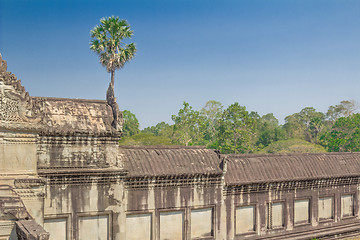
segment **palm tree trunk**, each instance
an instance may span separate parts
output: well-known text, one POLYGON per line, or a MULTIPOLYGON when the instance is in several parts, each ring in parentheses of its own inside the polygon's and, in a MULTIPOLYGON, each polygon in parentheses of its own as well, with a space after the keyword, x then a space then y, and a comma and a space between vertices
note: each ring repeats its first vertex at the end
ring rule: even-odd
POLYGON ((114 78, 115 72, 113 69, 111 72, 111 83, 113 87, 114 85, 114 78))
POLYGON ((108 104, 111 105, 115 102, 114 91, 114 70, 112 70, 111 73, 111 81, 108 88, 106 95, 106 99, 108 104))

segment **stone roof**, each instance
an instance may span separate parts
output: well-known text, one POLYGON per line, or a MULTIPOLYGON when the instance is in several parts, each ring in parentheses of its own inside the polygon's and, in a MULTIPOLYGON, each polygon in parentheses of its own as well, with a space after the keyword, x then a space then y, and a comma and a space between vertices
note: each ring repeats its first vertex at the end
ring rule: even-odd
POLYGON ((275 182, 298 180, 323 179, 326 179, 338 177, 345 177, 360 176, 360 153, 319 153, 314 154, 268 155, 224 155, 226 159, 226 171, 225 180, 227 185, 241 185, 254 183, 275 182))
POLYGON ((119 136, 122 129, 122 116, 118 109, 117 103, 113 93, 113 87, 108 95, 109 101, 59 98, 43 97, 31 97, 13 73, 7 71, 7 64, 0 54, 0 129, 24 132, 34 132, 52 135, 74 135, 79 134, 103 136, 119 136))
POLYGON ((78 99, 56 98, 52 98, 48 97, 44 98, 33 97, 33 99, 39 101, 41 98, 43 108, 42 109, 43 117, 42 121, 47 127, 42 132, 49 133, 63 134, 72 133, 79 133, 100 135, 115 134, 116 132, 112 126, 113 116, 112 110, 105 100, 92 100, 78 99))
POLYGON ((185 175, 214 175, 223 174, 220 165, 221 161, 218 154, 213 150, 200 147, 170 146, 122 146, 119 150, 119 160, 124 161, 125 169, 129 172, 128 177, 145 177, 185 175))

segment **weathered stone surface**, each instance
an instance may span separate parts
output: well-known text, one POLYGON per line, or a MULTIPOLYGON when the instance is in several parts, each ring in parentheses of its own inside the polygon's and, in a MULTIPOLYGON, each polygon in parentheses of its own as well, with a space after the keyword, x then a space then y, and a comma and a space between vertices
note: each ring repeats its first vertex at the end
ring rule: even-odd
POLYGON ((38 224, 33 220, 21 220, 16 222, 16 231, 18 240, 48 240, 50 235, 50 234, 43 229, 43 227, 38 224))
POLYGON ((175 175, 175 176, 182 175, 222 175, 222 170, 220 167, 221 160, 215 151, 201 147, 169 146, 159 146, 155 147, 149 146, 123 146, 119 148, 119 161, 124 162, 127 170, 129 170, 129 176, 134 177, 165 176, 175 175))
POLYGON ((327 179, 325 178, 347 177, 360 176, 360 153, 310 153, 308 154, 271 154, 259 155, 255 154, 245 155, 227 155, 225 156, 228 167, 225 179, 228 185, 233 185, 267 182, 291 181, 296 180, 327 179))
POLYGON ((16 239, 15 234, 18 239, 48 239, 49 233, 45 232, 42 226, 35 221, 42 222, 43 216, 43 205, 41 204, 43 196, 43 192, 38 190, 38 187, 43 188, 44 182, 38 179, 31 178, 29 179, 16 179, 13 187, 9 185, 0 185, 0 237, 10 237, 10 239, 16 239), (35 219, 31 217, 35 215, 35 219), (40 196, 40 199, 36 198, 40 196))
POLYGON ((76 135, 83 134, 88 135, 117 136, 121 133, 122 123, 122 113, 118 111, 118 106, 113 96, 110 101, 74 99, 69 99, 42 97, 30 97, 21 84, 21 81, 16 78, 14 74, 7 72, 7 64, 0 54, 0 129, 4 129, 25 132, 29 131, 34 132, 41 133, 41 135, 76 135))
POLYGON ((41 130, 41 124, 39 124, 42 118, 41 99, 34 101, 32 99, 21 84, 21 81, 16 78, 14 74, 7 72, 7 63, 2 58, 0 53, 0 129, 6 129, 20 131, 24 132, 28 131, 41 130))

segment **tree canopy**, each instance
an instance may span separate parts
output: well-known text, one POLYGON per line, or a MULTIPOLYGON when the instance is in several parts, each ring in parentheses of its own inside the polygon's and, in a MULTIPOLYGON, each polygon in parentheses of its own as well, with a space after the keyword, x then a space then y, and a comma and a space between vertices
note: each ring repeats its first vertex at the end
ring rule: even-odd
POLYGON ((360 114, 354 114, 347 117, 341 117, 337 119, 329 132, 324 133, 321 138, 322 144, 326 147, 328 151, 335 152, 356 152, 360 151, 360 114))
POLYGON ((172 124, 161 122, 153 126, 145 128, 139 135, 138 121, 132 113, 124 110, 124 135, 129 137, 124 138, 121 144, 146 145, 170 144, 181 145, 201 145, 218 150, 223 153, 285 153, 304 152, 308 153, 330 151, 360 151, 360 114, 356 114, 356 101, 341 101, 339 105, 331 106, 326 114, 318 111, 312 107, 306 107, 299 111, 286 117, 283 125, 279 124, 279 120, 271 113, 261 115, 253 111, 249 112, 245 107, 236 102, 226 108, 218 101, 210 100, 199 110, 194 109, 188 102, 183 102, 183 107, 175 114, 171 116, 172 124), (336 111, 336 114, 329 114, 336 111))
POLYGON ((140 133, 138 120, 134 114, 127 110, 124 110, 123 113, 123 122, 124 120, 123 127, 123 131, 122 135, 125 136, 132 136, 137 134, 140 133))
POLYGON ((111 82, 114 86, 114 74, 115 70, 123 67, 125 63, 131 60, 134 56, 136 51, 136 47, 134 43, 125 44, 124 40, 129 39, 133 36, 133 32, 130 28, 129 24, 125 19, 120 20, 119 17, 112 16, 110 17, 100 19, 100 24, 94 27, 91 31, 91 36, 90 49, 97 53, 100 58, 100 62, 111 74, 111 82))

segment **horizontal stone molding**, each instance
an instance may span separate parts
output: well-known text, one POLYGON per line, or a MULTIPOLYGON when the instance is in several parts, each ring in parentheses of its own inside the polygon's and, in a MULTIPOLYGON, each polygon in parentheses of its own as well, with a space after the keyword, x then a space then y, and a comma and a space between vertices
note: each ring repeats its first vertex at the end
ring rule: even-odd
POLYGON ((128 189, 147 189, 167 187, 191 187, 202 186, 200 187, 208 186, 212 186, 216 185, 221 186, 222 184, 222 175, 201 175, 197 176, 181 175, 177 175, 175 176, 167 176, 145 177, 133 177, 125 179, 125 187, 128 189))
POLYGON ((70 169, 63 168, 59 169, 53 168, 51 169, 39 169, 38 171, 40 176, 45 178, 48 185, 69 185, 96 184, 104 184, 117 183, 121 182, 126 177, 127 171, 120 169, 78 169, 68 168, 70 169))
POLYGON ((39 136, 37 140, 38 145, 39 144, 52 144, 63 145, 84 144, 92 144, 90 145, 97 144, 104 144, 108 145, 111 144, 118 145, 119 138, 117 137, 101 137, 97 136, 81 135, 80 136, 76 135, 72 136, 71 135, 67 135, 65 136, 39 136))
POLYGON ((25 189, 37 187, 41 187, 45 185, 46 183, 45 179, 39 178, 27 178, 25 179, 16 179, 14 180, 14 184, 15 188, 20 189, 25 189))
POLYGON ((278 182, 259 183, 239 185, 226 185, 224 189, 224 195, 234 195, 244 193, 265 192, 273 190, 277 190, 281 191, 283 190, 306 189, 313 189, 338 186, 355 185, 360 183, 360 176, 352 177, 343 177, 322 179, 302 180, 298 180, 278 182))
POLYGON ((308 230, 304 231, 305 230, 297 231, 285 231, 281 234, 277 234, 273 236, 269 235, 263 236, 258 236, 250 239, 257 240, 281 240, 285 239, 300 240, 316 239, 320 240, 325 239, 351 239, 349 238, 354 236, 358 237, 360 234, 360 221, 356 220, 355 222, 345 224, 341 223, 335 224, 329 230, 329 227, 320 227, 312 228, 308 230))

